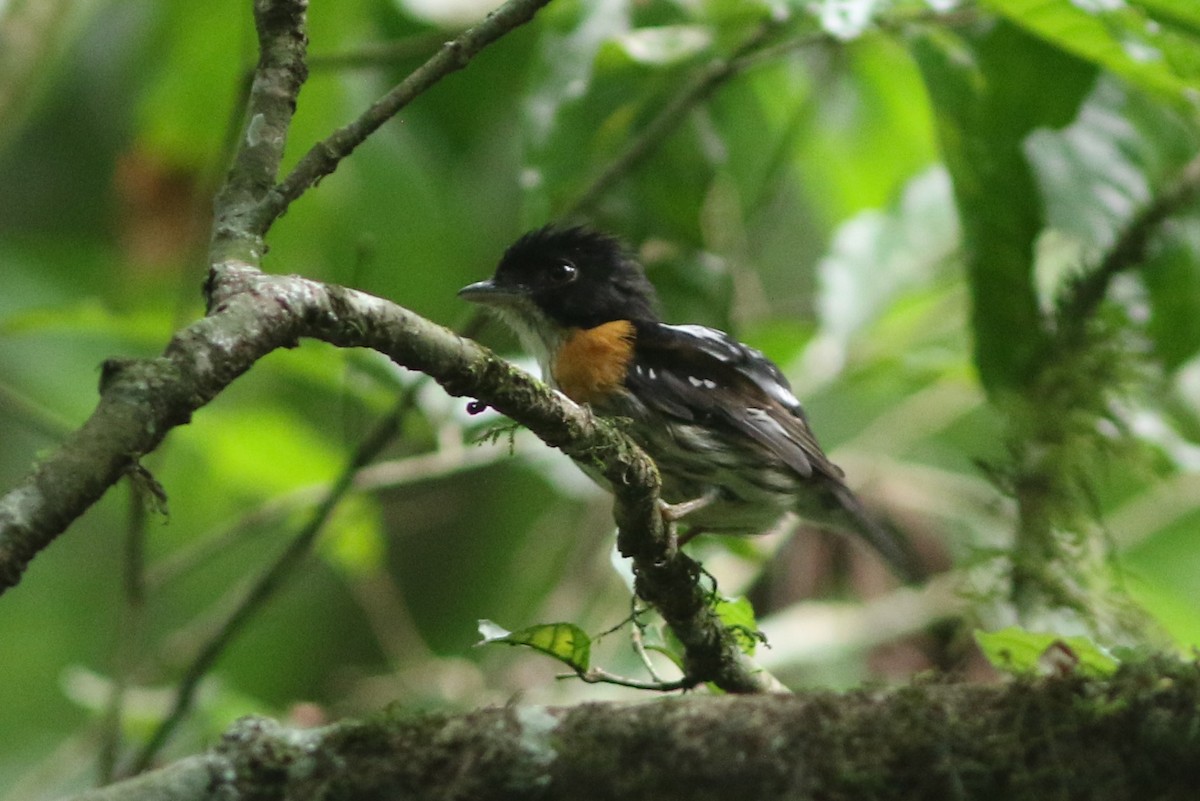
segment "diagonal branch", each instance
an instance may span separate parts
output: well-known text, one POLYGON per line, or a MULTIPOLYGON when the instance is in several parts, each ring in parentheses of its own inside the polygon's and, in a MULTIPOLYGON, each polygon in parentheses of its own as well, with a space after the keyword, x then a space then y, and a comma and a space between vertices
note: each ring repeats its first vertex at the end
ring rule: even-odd
POLYGON ((258 360, 277 348, 294 346, 300 337, 317 338, 338 346, 373 348, 401 365, 434 377, 451 395, 475 397, 529 428, 548 444, 600 471, 614 491, 619 550, 633 561, 639 595, 658 609, 686 649, 685 677, 689 685, 710 681, 731 692, 756 692, 777 687, 768 675, 753 671, 742 659, 734 637, 711 609, 697 563, 681 553, 658 511, 659 480, 655 466, 629 438, 485 349, 390 302, 355 291, 295 277, 271 276, 259 272, 265 232, 291 201, 312 186, 389 117, 446 74, 465 66, 481 49, 529 19, 550 0, 510 0, 480 24, 448 44, 353 123, 315 146, 283 182, 270 189, 280 162, 297 95, 306 74, 305 0, 254 0, 261 55, 249 99, 247 120, 228 180, 216 199, 207 316, 177 333, 160 357, 150 360, 111 360, 104 365, 99 405, 85 424, 36 466, 24 481, 0 500, 0 593, 17 583, 31 560, 127 473, 140 471, 139 458, 157 448, 172 428, 182 424, 258 360))
POLYGON ((1162 192, 1155 196, 1150 204, 1140 211, 1120 234, 1116 242, 1097 266, 1078 280, 1071 288, 1058 315, 1060 322, 1067 324, 1078 323, 1091 317, 1105 297, 1112 281, 1118 274, 1141 266, 1145 262, 1147 248, 1153 236, 1165 221, 1200 194, 1200 154, 1188 162, 1162 192))
POLYGON ((247 265, 225 264, 209 316, 178 332, 158 359, 107 363, 98 407, 88 421, 57 450, 43 459, 28 478, 0 501, 0 591, 15 584, 29 561, 165 438, 170 429, 181 424, 263 356, 278 348, 294 346, 300 337, 317 338, 341 347, 368 347, 384 353, 400 365, 430 375, 452 395, 476 397, 533 431, 546 443, 600 470, 613 488, 620 550, 634 561, 640 595, 658 608, 688 650, 687 674, 691 682, 713 681, 729 691, 755 691, 767 688, 766 678, 741 663, 735 641, 709 607, 696 562, 679 552, 657 508, 659 481, 654 464, 623 434, 481 346, 388 301, 359 292, 291 276, 268 276, 247 265))
POLYGON ((475 55, 510 31, 531 20, 538 10, 551 0, 510 0, 486 17, 483 21, 445 44, 438 52, 377 101, 355 120, 312 147, 289 174, 256 209, 251 225, 254 229, 264 233, 295 199, 325 176, 333 172, 343 158, 347 156, 371 134, 418 96, 449 74, 466 67, 475 55))
POLYGON ((617 181, 631 171, 658 147, 678 126, 692 109, 708 98, 723 84, 740 74, 749 64, 746 57, 762 44, 778 24, 772 20, 758 27, 729 57, 715 58, 690 79, 682 90, 668 100, 647 124, 583 191, 580 195, 567 204, 561 216, 568 217, 586 214, 617 181))

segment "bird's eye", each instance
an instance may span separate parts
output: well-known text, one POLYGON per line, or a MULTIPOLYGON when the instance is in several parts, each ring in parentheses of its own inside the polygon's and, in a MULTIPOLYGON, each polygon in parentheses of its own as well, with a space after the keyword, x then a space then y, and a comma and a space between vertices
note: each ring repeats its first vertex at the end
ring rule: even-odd
POLYGON ((576 279, 578 275, 578 268, 570 261, 565 259, 561 259, 553 262, 547 272, 548 282, 554 286, 563 286, 570 283, 576 279))

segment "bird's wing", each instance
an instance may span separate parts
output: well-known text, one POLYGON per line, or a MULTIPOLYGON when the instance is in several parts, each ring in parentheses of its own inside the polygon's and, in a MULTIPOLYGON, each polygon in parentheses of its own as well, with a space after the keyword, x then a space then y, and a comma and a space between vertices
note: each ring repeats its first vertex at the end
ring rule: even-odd
POLYGON ((702 326, 649 323, 637 325, 634 355, 626 380, 642 402, 658 411, 690 422, 723 423, 759 443, 804 478, 817 473, 839 480, 843 472, 827 458, 813 435, 801 406, 778 367, 757 350, 744 345, 723 332, 702 326))

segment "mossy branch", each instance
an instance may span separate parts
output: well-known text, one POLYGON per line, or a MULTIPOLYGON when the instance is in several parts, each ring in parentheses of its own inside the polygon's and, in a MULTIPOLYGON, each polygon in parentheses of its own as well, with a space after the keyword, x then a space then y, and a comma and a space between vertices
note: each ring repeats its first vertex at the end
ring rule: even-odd
POLYGON ((190 801, 231 798, 323 799, 397 798, 541 799, 545 798, 700 799, 902 799, 1191 798, 1195 795, 1194 766, 1200 753, 1200 669, 1193 663, 1127 665, 1112 679, 1097 681, 1071 676, 988 685, 926 683, 888 691, 816 692, 790 697, 697 697, 668 699, 640 705, 590 704, 566 708, 508 705, 457 716, 388 715, 311 730, 288 730, 269 720, 248 717, 234 725, 218 748, 131 780, 78 796, 75 801, 127 801, 144 798, 190 801))

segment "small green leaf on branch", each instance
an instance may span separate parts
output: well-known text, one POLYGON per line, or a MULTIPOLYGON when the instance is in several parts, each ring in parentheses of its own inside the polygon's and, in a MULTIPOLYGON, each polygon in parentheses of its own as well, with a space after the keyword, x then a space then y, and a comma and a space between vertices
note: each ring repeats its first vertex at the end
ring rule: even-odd
POLYGON ((753 656, 758 643, 766 644, 766 637, 758 628, 753 606, 746 597, 729 598, 716 595, 713 609, 723 624, 732 632, 740 650, 748 656, 753 656))
POLYGON ((1118 660, 1108 651, 1085 636, 1061 636, 1050 633, 1031 632, 1017 627, 1009 627, 995 632, 975 631, 975 640, 986 658, 997 670, 1016 675, 1026 675, 1056 673, 1078 673, 1085 676, 1100 678, 1111 676, 1119 666, 1118 660))
POLYGON ((501 643, 532 648, 559 660, 578 673, 583 673, 589 670, 591 638, 579 627, 570 623, 560 623, 536 625, 516 632, 511 632, 489 620, 480 620, 478 628, 482 639, 477 645, 501 643))

